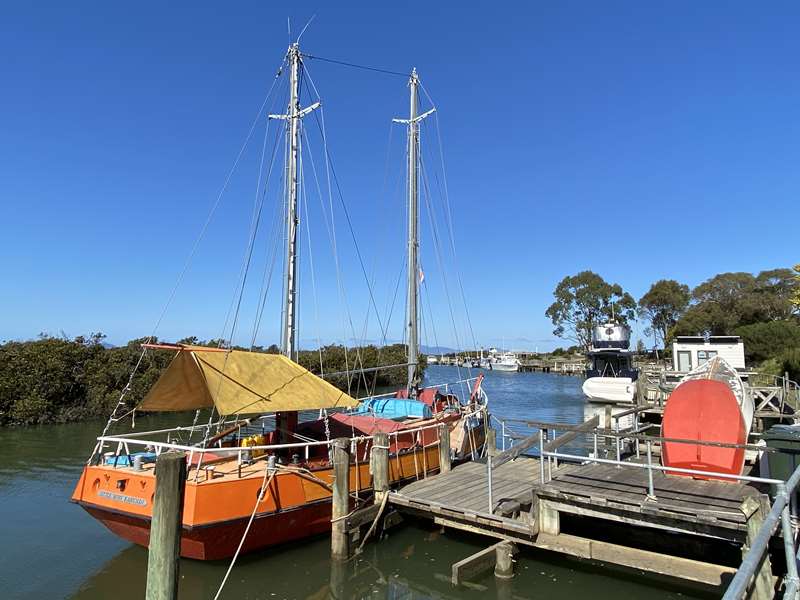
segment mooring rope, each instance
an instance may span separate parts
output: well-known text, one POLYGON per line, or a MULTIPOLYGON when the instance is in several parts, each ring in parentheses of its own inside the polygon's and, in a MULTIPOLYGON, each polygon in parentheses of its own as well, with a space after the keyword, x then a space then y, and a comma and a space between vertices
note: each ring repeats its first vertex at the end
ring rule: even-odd
POLYGON ((263 500, 264 496, 277 472, 278 471, 274 469, 267 480, 267 476, 270 470, 268 461, 265 467, 264 476, 262 480, 262 485, 254 507, 244 532, 234 555, 223 579, 213 599, 218 600, 223 589, 233 568, 247 536, 259 506, 263 500))

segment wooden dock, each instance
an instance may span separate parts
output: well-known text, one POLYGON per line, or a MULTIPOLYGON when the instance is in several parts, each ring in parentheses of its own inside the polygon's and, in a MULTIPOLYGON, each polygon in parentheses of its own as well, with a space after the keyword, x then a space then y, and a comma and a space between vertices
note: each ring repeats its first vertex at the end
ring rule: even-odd
POLYGON ((551 480, 540 483, 541 466, 537 458, 521 456, 492 468, 492 505, 490 509, 486 461, 466 463, 446 473, 415 482, 389 494, 388 502, 401 511, 432 519, 437 524, 516 543, 637 569, 721 588, 732 576, 742 557, 738 551, 731 552, 731 546, 744 549, 769 507, 768 499, 757 488, 747 484, 697 480, 653 472, 654 498, 648 495, 648 475, 645 469, 599 464, 562 464, 555 468, 549 465, 551 480))

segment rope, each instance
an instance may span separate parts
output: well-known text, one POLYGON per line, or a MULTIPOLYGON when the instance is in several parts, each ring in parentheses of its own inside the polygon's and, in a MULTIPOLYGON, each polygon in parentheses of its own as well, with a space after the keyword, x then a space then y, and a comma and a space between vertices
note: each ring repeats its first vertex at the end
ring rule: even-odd
POLYGON ((380 507, 377 513, 375 518, 372 523, 357 549, 356 553, 360 553, 362 550, 366 542, 372 535, 384 511, 387 504, 389 494, 388 492, 384 492, 380 507))
POLYGON ((262 501, 265 493, 268 489, 277 471, 272 472, 267 480, 269 469, 270 471, 268 462, 265 466, 264 476, 262 480, 262 486, 258 497, 244 532, 234 555, 213 600, 218 600, 222 591, 233 568, 247 536, 253 521, 259 505, 262 501))

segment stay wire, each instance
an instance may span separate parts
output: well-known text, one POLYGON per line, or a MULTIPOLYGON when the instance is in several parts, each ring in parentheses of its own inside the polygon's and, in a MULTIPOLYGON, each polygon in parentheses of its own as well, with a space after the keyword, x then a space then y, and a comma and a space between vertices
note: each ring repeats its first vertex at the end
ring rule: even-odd
POLYGON ((357 64, 339 60, 322 57, 304 53, 300 54, 305 58, 321 61, 348 67, 353 68, 403 77, 406 78, 410 77, 410 73, 406 72, 393 71, 388 69, 357 64))

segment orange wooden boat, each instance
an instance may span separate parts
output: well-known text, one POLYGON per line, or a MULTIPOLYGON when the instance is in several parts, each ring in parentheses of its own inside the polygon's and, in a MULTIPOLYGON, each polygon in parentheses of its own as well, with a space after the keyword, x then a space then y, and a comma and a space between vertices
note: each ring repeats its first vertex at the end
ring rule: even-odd
MULTIPOLYGON (((167 449, 186 453, 188 470, 184 501, 181 556, 209 561, 229 557, 236 551, 253 510, 256 516, 242 548, 243 553, 323 533, 330 529, 332 468, 328 452, 330 440, 343 437, 351 439, 351 491, 355 501, 370 498, 372 485, 368 462, 375 432, 389 434, 390 480, 393 484, 425 477, 439 469, 438 431, 441 424, 448 426, 453 457, 457 462, 477 455, 483 449, 486 413, 485 395, 477 378, 468 404, 461 404, 455 396, 430 388, 420 393, 415 401, 431 408, 423 418, 388 419, 376 413, 343 412, 298 424, 295 412, 283 411, 277 415, 236 422, 204 445, 186 445, 167 441, 194 428, 178 428, 125 436, 101 436, 90 463, 85 466, 71 499, 120 537, 146 547, 155 489, 154 456, 167 449), (273 475, 263 499, 256 505, 266 469, 273 475), (291 427, 291 436, 309 441, 282 443, 282 426, 291 427), (273 430, 257 433, 271 424, 273 430)), ((343 393, 281 355, 238 352, 219 353, 209 349, 185 347, 178 350, 176 357, 142 404, 142 410, 199 408, 207 395, 222 414, 243 414, 244 404, 260 411, 266 403, 283 408, 288 401, 292 407, 306 410, 319 405, 303 399, 307 384, 342 403, 343 393), (213 377, 213 366, 223 361, 236 379, 227 374, 223 384, 213 377), (259 367, 255 375, 242 369, 241 361, 259 367), (272 393, 269 400, 253 400, 271 395, 264 390, 265 381, 272 393), (238 405, 237 412, 229 413, 233 402, 238 405)), ((349 398, 344 405, 356 404, 349 398)))

